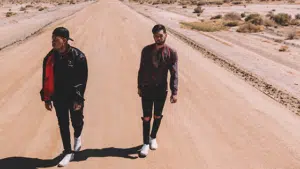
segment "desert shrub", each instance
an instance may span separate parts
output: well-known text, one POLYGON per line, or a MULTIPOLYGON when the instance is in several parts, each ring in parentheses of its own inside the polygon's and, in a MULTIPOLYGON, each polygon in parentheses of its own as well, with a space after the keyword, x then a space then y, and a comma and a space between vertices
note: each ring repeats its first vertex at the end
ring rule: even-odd
POLYGON ((263 24, 267 27, 272 27, 276 25, 277 24, 273 21, 275 20, 267 19, 267 18, 263 20, 264 23, 263 24))
POLYGON ((230 27, 234 27, 239 25, 240 24, 236 21, 231 21, 226 23, 223 25, 230 27))
POLYGON ((276 23, 283 26, 288 26, 290 22, 291 18, 291 16, 285 13, 280 13, 276 15, 275 14, 274 18, 273 18, 276 23))
POLYGON ((199 30, 197 31, 212 32, 219 31, 225 29, 225 28, 222 23, 223 22, 207 22, 203 21, 205 22, 181 22, 181 24, 186 26, 192 29, 199 30))
POLYGON ((241 18, 247 17, 246 16, 246 14, 245 13, 241 13, 241 18))
POLYGON ((293 19, 290 21, 290 25, 300 26, 298 25, 300 25, 300 21, 297 19, 293 19))
POLYGON ((212 17, 211 16, 211 20, 217 19, 221 19, 222 17, 222 15, 217 15, 212 17))
POLYGON ((253 23, 246 23, 242 25, 237 29, 237 32, 244 33, 250 33, 261 32, 262 30, 261 26, 252 24, 253 23))
POLYGON ((242 2, 240 1, 233 1, 232 4, 237 5, 242 4, 242 2))
POLYGON ((42 11, 46 9, 48 9, 48 7, 41 7, 37 10, 42 11))
POLYGON ((297 35, 295 30, 291 31, 287 34, 287 40, 291 40, 296 39, 296 37, 297 35))
POLYGON ((272 19, 274 19, 274 15, 275 16, 273 12, 274 11, 269 11, 267 15, 266 13, 266 17, 272 19))
POLYGON ((205 9, 200 6, 198 6, 194 9, 194 13, 203 13, 204 10, 205 9))
POLYGON ((278 50, 281 52, 284 52, 288 50, 288 46, 280 46, 282 47, 278 50))
POLYGON ((241 17, 238 13, 232 12, 225 14, 224 19, 227 20, 241 20, 241 17))
POLYGON ((26 9, 26 7, 22 7, 21 6, 20 11, 25 11, 26 9))
POLYGON ((296 14, 295 17, 295 19, 300 19, 300 14, 296 14))
POLYGON ((16 15, 16 14, 17 13, 13 12, 10 11, 6 13, 6 17, 10 17, 16 15))
POLYGON ((206 4, 206 2, 204 1, 199 1, 197 4, 197 6, 202 6, 206 4))
POLYGON ((249 22, 256 25, 262 25, 263 24, 263 20, 261 16, 259 15, 261 14, 254 13, 256 14, 251 14, 246 17, 245 20, 247 22, 249 22))

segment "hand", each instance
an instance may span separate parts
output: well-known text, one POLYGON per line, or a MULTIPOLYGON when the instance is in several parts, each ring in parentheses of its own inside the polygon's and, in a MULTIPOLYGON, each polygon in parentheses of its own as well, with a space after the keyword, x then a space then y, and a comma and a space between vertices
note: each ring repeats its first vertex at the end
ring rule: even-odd
POLYGON ((138 94, 141 98, 142 94, 142 93, 141 89, 138 89, 138 94))
POLYGON ((51 102, 45 102, 45 107, 48 111, 52 111, 52 109, 53 107, 51 102))
POLYGON ((177 101, 177 95, 171 95, 170 100, 171 103, 176 103, 177 101))
POLYGON ((74 111, 78 111, 79 110, 82 108, 82 104, 75 102, 73 106, 74 111))

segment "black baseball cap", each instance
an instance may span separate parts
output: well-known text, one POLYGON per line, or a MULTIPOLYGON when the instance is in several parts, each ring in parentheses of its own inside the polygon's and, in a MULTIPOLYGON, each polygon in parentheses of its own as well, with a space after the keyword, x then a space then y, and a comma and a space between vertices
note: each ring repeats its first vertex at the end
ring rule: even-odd
POLYGON ((63 37, 69 40, 74 41, 74 40, 70 38, 70 34, 68 29, 64 27, 58 27, 53 31, 53 35, 63 37))

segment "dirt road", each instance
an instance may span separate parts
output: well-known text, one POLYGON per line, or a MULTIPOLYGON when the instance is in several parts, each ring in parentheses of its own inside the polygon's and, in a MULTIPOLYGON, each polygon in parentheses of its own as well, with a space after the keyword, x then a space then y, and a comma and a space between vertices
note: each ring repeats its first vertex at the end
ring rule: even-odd
POLYGON ((168 37, 167 43, 178 50, 179 58, 179 99, 177 104, 173 105, 167 102, 164 113, 164 118, 158 135, 159 149, 150 153, 148 157, 143 159, 137 158, 136 147, 142 143, 141 106, 137 91, 137 73, 139 62, 140 52, 143 46, 153 42, 151 33, 151 29, 154 23, 139 15, 117 0, 101 1, 86 8, 70 19, 59 22, 48 27, 40 34, 19 45, 7 48, 0 52, 0 86, 0 110, 1 114, 0 123, 0 169, 15 169, 56 168, 52 160, 62 149, 55 113, 46 111, 39 97, 39 92, 41 85, 41 64, 44 56, 50 48, 51 31, 57 26, 65 26, 69 28, 75 41, 73 45, 83 50, 87 56, 89 65, 89 78, 86 96, 85 123, 83 134, 83 148, 74 161, 65 168, 74 169, 116 169, 120 168, 127 169, 137 168, 152 169, 247 169, 294 169, 300 167, 300 122, 299 117, 230 73, 225 71, 182 42, 172 36, 168 37))

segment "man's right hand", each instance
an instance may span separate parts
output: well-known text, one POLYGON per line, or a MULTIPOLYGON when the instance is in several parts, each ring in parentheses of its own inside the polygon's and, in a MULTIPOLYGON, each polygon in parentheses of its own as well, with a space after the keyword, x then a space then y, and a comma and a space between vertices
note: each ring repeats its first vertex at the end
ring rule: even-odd
POLYGON ((53 107, 51 102, 45 102, 45 107, 48 111, 52 111, 52 109, 53 107))

